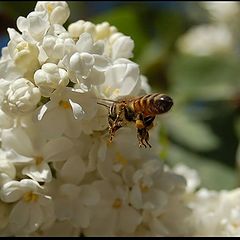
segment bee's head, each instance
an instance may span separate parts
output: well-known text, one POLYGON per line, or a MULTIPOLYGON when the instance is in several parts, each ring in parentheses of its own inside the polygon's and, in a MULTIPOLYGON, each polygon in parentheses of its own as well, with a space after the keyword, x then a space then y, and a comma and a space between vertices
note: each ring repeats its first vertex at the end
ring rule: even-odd
POLYGON ((162 113, 168 112, 171 108, 173 106, 173 102, 172 98, 166 95, 160 95, 158 99, 156 101, 156 106, 158 110, 162 113))

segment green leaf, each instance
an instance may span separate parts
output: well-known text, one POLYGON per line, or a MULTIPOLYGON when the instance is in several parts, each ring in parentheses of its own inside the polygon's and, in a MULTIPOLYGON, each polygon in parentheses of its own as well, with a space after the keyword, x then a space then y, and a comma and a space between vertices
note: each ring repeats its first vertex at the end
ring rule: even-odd
POLYGON ((191 168, 197 170, 201 180, 201 187, 205 187, 209 189, 219 190, 228 189, 233 189, 238 187, 237 180, 237 175, 236 171, 232 168, 226 166, 218 162, 214 159, 204 158, 197 155, 193 153, 188 152, 181 148, 175 145, 171 145, 169 150, 167 163, 172 166, 176 165, 177 163, 181 163, 186 165, 191 168))
POLYGON ((146 44, 145 48, 143 48, 141 53, 138 59, 138 63, 140 66, 143 73, 147 72, 153 69, 154 67, 154 70, 157 69, 159 70, 159 67, 156 66, 163 65, 166 59, 166 50, 159 39, 154 39, 147 44, 146 44))
POLYGON ((233 125, 235 125, 236 133, 240 141, 240 117, 239 117, 235 120, 235 124, 233 125))
POLYGON ((240 184, 240 142, 239 142, 236 153, 236 164, 237 170, 238 184, 240 184))
POLYGON ((206 124, 193 117, 189 114, 187 114, 179 109, 180 110, 173 110, 170 115, 167 122, 168 131, 171 136, 174 140, 178 142, 182 145, 184 145, 191 149, 199 151, 206 151, 211 150, 218 147, 219 143, 219 140, 212 131, 210 127, 206 124))
POLYGON ((228 99, 232 97, 240 86, 239 76, 240 74, 240 69, 239 67, 240 63, 239 59, 231 55, 225 56, 199 57, 192 56, 188 55, 179 55, 175 56, 169 68, 168 75, 171 82, 171 90, 176 94, 181 94, 195 99, 199 98, 207 100, 228 99))
POLYGON ((167 10, 169 11, 164 10, 160 10, 155 16, 156 16, 154 23, 153 21, 155 32, 156 30, 157 35, 164 43, 166 46, 171 47, 172 45, 180 35, 184 33, 185 29, 185 20, 183 16, 180 11, 172 10, 167 10))

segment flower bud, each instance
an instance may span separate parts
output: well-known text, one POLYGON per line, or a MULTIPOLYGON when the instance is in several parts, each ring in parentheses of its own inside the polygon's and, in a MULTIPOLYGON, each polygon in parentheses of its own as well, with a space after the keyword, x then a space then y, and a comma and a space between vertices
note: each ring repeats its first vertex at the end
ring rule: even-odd
POLYGON ((59 24, 61 25, 65 23, 68 18, 70 14, 70 11, 67 3, 63 1, 40 1, 36 3, 35 11, 45 11, 48 13, 50 22, 52 24, 59 24))
POLYGON ((96 40, 101 39, 105 39, 109 37, 113 34, 117 32, 117 28, 114 26, 109 26, 111 25, 107 22, 103 22, 103 23, 96 25, 96 34, 95 38, 96 40))
POLYGON ((95 25, 92 23, 87 21, 81 20, 78 21, 73 23, 69 25, 68 30, 72 38, 79 38, 79 37, 82 33, 87 32, 91 34, 92 35, 94 35, 96 30, 95 29, 95 25))
POLYGON ((49 35, 45 36, 47 37, 44 37, 42 46, 48 57, 49 58, 50 58, 52 62, 55 60, 59 60, 63 58, 67 53, 71 52, 74 48, 74 42, 71 38, 67 38, 65 39, 49 35))
POLYGON ((70 68, 78 73, 81 73, 82 77, 87 77, 88 74, 94 63, 94 58, 91 54, 87 53, 74 53, 70 59, 70 68))
POLYGON ((30 81, 24 78, 19 78, 11 83, 8 90, 7 91, 4 96, 3 103, 3 110, 8 113, 26 113, 32 111, 40 100, 41 96, 39 89, 30 81))
POLYGON ((61 86, 64 87, 68 85, 69 80, 67 72, 63 69, 58 67, 56 64, 51 63, 47 63, 42 66, 42 69, 37 70, 34 75, 34 81, 35 83, 39 88, 43 96, 48 97, 50 96, 52 92, 61 86))
POLYGON ((130 37, 126 36, 121 33, 115 33, 109 38, 109 42, 111 45, 111 53, 112 59, 123 58, 129 58, 133 56, 133 54, 132 52, 134 47, 134 43, 132 39, 130 37))
POLYGON ((14 41, 11 41, 8 46, 10 54, 14 61, 18 69, 23 73, 25 77, 31 80, 35 71, 39 66, 38 56, 39 52, 38 47, 35 45, 31 43, 24 41, 22 41, 16 44, 14 41))

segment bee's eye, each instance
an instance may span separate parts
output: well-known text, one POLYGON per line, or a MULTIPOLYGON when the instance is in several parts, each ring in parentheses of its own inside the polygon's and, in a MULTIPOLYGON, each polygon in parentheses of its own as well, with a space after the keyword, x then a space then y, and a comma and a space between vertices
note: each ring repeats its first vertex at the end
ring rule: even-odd
POLYGON ((157 108, 161 110, 162 112, 166 112, 170 110, 173 104, 173 102, 172 98, 168 97, 170 96, 164 95, 160 97, 156 102, 157 108))
POLYGON ((160 99, 160 100, 165 102, 171 105, 173 104, 173 102, 172 98, 166 95, 163 95, 160 99))

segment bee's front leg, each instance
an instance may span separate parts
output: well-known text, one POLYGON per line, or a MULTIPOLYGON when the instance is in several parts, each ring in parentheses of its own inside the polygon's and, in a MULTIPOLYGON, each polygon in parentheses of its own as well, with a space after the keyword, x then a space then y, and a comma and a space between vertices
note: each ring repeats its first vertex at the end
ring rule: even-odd
POLYGON ((116 116, 112 116, 110 115, 108 116, 109 128, 109 142, 111 143, 115 134, 116 131, 123 126, 123 121, 121 117, 122 114, 124 109, 124 105, 123 108, 122 106, 116 116))
POLYGON ((111 143, 113 139, 114 133, 113 129, 114 123, 114 121, 111 117, 110 115, 108 118, 109 128, 108 126, 109 131, 108 129, 109 133, 109 143, 111 143))

